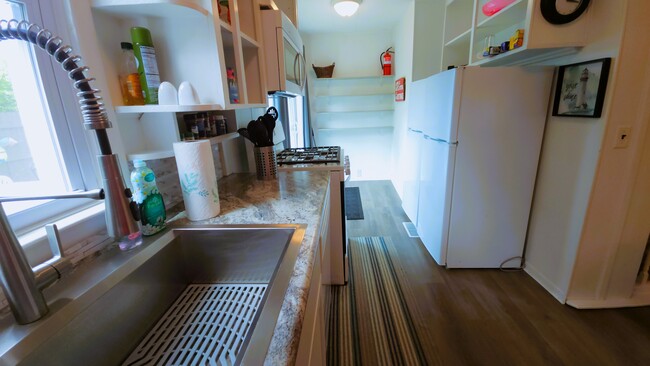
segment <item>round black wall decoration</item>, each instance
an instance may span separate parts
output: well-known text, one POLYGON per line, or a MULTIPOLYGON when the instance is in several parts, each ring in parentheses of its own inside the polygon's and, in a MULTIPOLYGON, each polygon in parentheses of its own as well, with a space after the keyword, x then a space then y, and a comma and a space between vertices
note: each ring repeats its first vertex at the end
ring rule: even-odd
POLYGON ((540 0, 540 6, 541 12, 544 18, 551 24, 565 24, 576 20, 587 8, 591 0, 540 0))

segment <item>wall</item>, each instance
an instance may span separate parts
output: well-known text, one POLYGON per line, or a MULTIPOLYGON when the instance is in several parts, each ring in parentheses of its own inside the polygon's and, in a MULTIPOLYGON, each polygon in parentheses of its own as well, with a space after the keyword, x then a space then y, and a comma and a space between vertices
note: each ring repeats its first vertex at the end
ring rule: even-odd
MULTIPOLYGON (((643 143, 650 117, 650 108, 647 102, 650 95, 650 55, 648 51, 650 44, 647 35, 647 20, 650 15, 650 4, 642 0, 628 0, 625 32, 619 56, 617 80, 612 91, 614 96, 612 102, 593 189, 567 301, 578 307, 618 306, 632 295, 635 279, 650 228, 650 216, 648 198, 650 184, 646 181, 639 189, 634 190, 636 178, 642 170, 643 143), (625 149, 615 149, 613 145, 617 137, 617 129, 623 126, 631 127, 629 147, 625 149)), ((650 304, 650 297, 645 297, 644 304, 650 304)))
POLYGON ((391 179, 398 194, 402 197, 403 191, 403 184, 401 177, 403 174, 400 168, 405 165, 400 163, 403 161, 403 152, 406 141, 409 95, 410 85, 413 80, 413 71, 412 67, 413 63, 414 23, 414 15, 415 7, 414 3, 410 3, 402 19, 397 25, 393 34, 395 47, 395 73, 396 77, 406 77, 406 100, 403 102, 395 103, 393 133, 393 152, 391 156, 391 179))
POLYGON ((375 76, 383 75, 379 60, 380 54, 393 45, 391 30, 380 31, 345 33, 333 33, 301 34, 305 45, 307 64, 311 75, 315 77, 311 65, 322 66, 331 65, 334 61, 336 64, 333 77, 339 78, 344 77, 375 76))
POLYGON ((442 46, 445 3, 441 1, 417 0, 409 4, 409 9, 405 14, 401 22, 397 25, 393 34, 396 53, 396 77, 406 77, 406 102, 395 103, 393 139, 393 152, 391 156, 392 168, 391 179, 398 194, 402 197, 403 183, 400 178, 404 176, 402 163, 404 159, 403 147, 406 141, 409 96, 410 84, 414 81, 422 79, 439 72, 441 65, 440 51, 442 46))
POLYGON ((564 302, 568 292, 577 250, 580 244, 585 217, 588 207, 605 129, 611 119, 610 114, 612 98, 615 93, 616 79, 617 59, 625 16, 625 8, 620 2, 592 1, 586 15, 589 17, 588 33, 588 45, 576 54, 552 61, 552 65, 562 65, 606 57, 613 58, 602 117, 598 119, 552 117, 550 105, 531 215, 526 251, 526 271, 556 297, 560 301, 564 302))
MULTIPOLYGON (((379 76, 383 74, 379 61, 379 57, 382 52, 394 45, 391 30, 386 30, 367 32, 302 34, 305 47, 306 60, 308 65, 325 66, 336 62, 333 77, 338 78, 347 78, 367 76, 379 76)), ((341 146, 350 158, 352 170, 352 180, 385 180, 390 178, 390 171, 387 167, 386 162, 390 161, 393 130, 389 122, 388 126, 362 128, 341 128, 319 131, 319 118, 317 113, 320 100, 316 99, 318 93, 326 89, 317 86, 313 69, 308 67, 311 117, 317 145, 322 146, 332 145, 341 146)), ((363 108, 377 109, 375 105, 363 106, 347 105, 350 103, 341 103, 341 109, 337 107, 337 111, 353 111, 363 108)), ((320 121, 320 127, 324 129, 324 122, 320 121)), ((356 92, 350 90, 350 95, 356 92)))

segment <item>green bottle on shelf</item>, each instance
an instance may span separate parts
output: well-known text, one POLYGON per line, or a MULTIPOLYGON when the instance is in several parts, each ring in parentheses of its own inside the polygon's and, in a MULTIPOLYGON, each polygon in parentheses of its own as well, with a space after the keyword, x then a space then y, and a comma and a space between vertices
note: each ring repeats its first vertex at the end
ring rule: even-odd
POLYGON ((133 50, 138 63, 138 73, 140 78, 140 82, 144 93, 146 104, 158 104, 158 89, 160 85, 160 77, 157 64, 156 55, 150 31, 142 27, 132 27, 130 31, 133 45, 133 50))
POLYGON ((166 213, 163 198, 157 187, 154 173, 146 164, 143 160, 133 160, 134 168, 135 168, 131 174, 130 178, 133 190, 133 199, 139 206, 142 228, 142 234, 148 236, 156 234, 165 228, 166 213))

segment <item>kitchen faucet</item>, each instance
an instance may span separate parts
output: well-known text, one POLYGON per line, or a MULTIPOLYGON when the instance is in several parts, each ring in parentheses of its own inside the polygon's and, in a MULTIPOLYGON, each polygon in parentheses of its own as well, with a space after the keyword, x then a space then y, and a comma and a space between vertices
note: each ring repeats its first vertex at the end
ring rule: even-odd
MULTIPOLYGON (((90 82, 96 79, 87 77, 83 74, 90 69, 86 66, 79 66, 81 56, 71 55, 72 47, 63 44, 63 40, 37 25, 11 19, 13 20, 0 20, 0 41, 14 39, 29 42, 44 50, 58 61, 74 82, 74 87, 80 91, 77 93, 84 122, 84 127, 95 132, 101 153, 98 159, 104 189, 88 192, 74 193, 47 197, 52 199, 65 198, 89 198, 104 199, 108 235, 118 241, 121 249, 127 250, 140 244, 142 240, 137 223, 137 205, 131 201, 131 192, 125 187, 116 154, 112 153, 106 129, 112 126, 108 118, 98 90, 91 87, 90 82)), ((40 289, 52 281, 37 280, 0 204, 0 282, 18 324, 27 324, 38 320, 47 314, 48 308, 40 289)), ((48 229, 50 238, 50 245, 54 247, 53 243, 58 235, 56 229, 52 230, 48 229)), ((35 199, 43 199, 30 197, 13 198, 3 197, 0 201, 35 199)))

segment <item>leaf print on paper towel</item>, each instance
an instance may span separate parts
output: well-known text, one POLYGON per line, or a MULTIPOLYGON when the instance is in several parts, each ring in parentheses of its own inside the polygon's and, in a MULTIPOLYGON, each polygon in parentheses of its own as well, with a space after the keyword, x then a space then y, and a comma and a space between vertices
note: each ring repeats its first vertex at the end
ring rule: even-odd
POLYGON ((218 190, 215 183, 215 185, 211 191, 214 203, 219 203, 218 190))
POLYGON ((183 177, 182 179, 181 177, 181 184, 183 192, 189 195, 193 192, 198 190, 199 189, 198 184, 199 186, 199 178, 198 180, 199 174, 195 172, 193 173, 185 173, 183 177))

